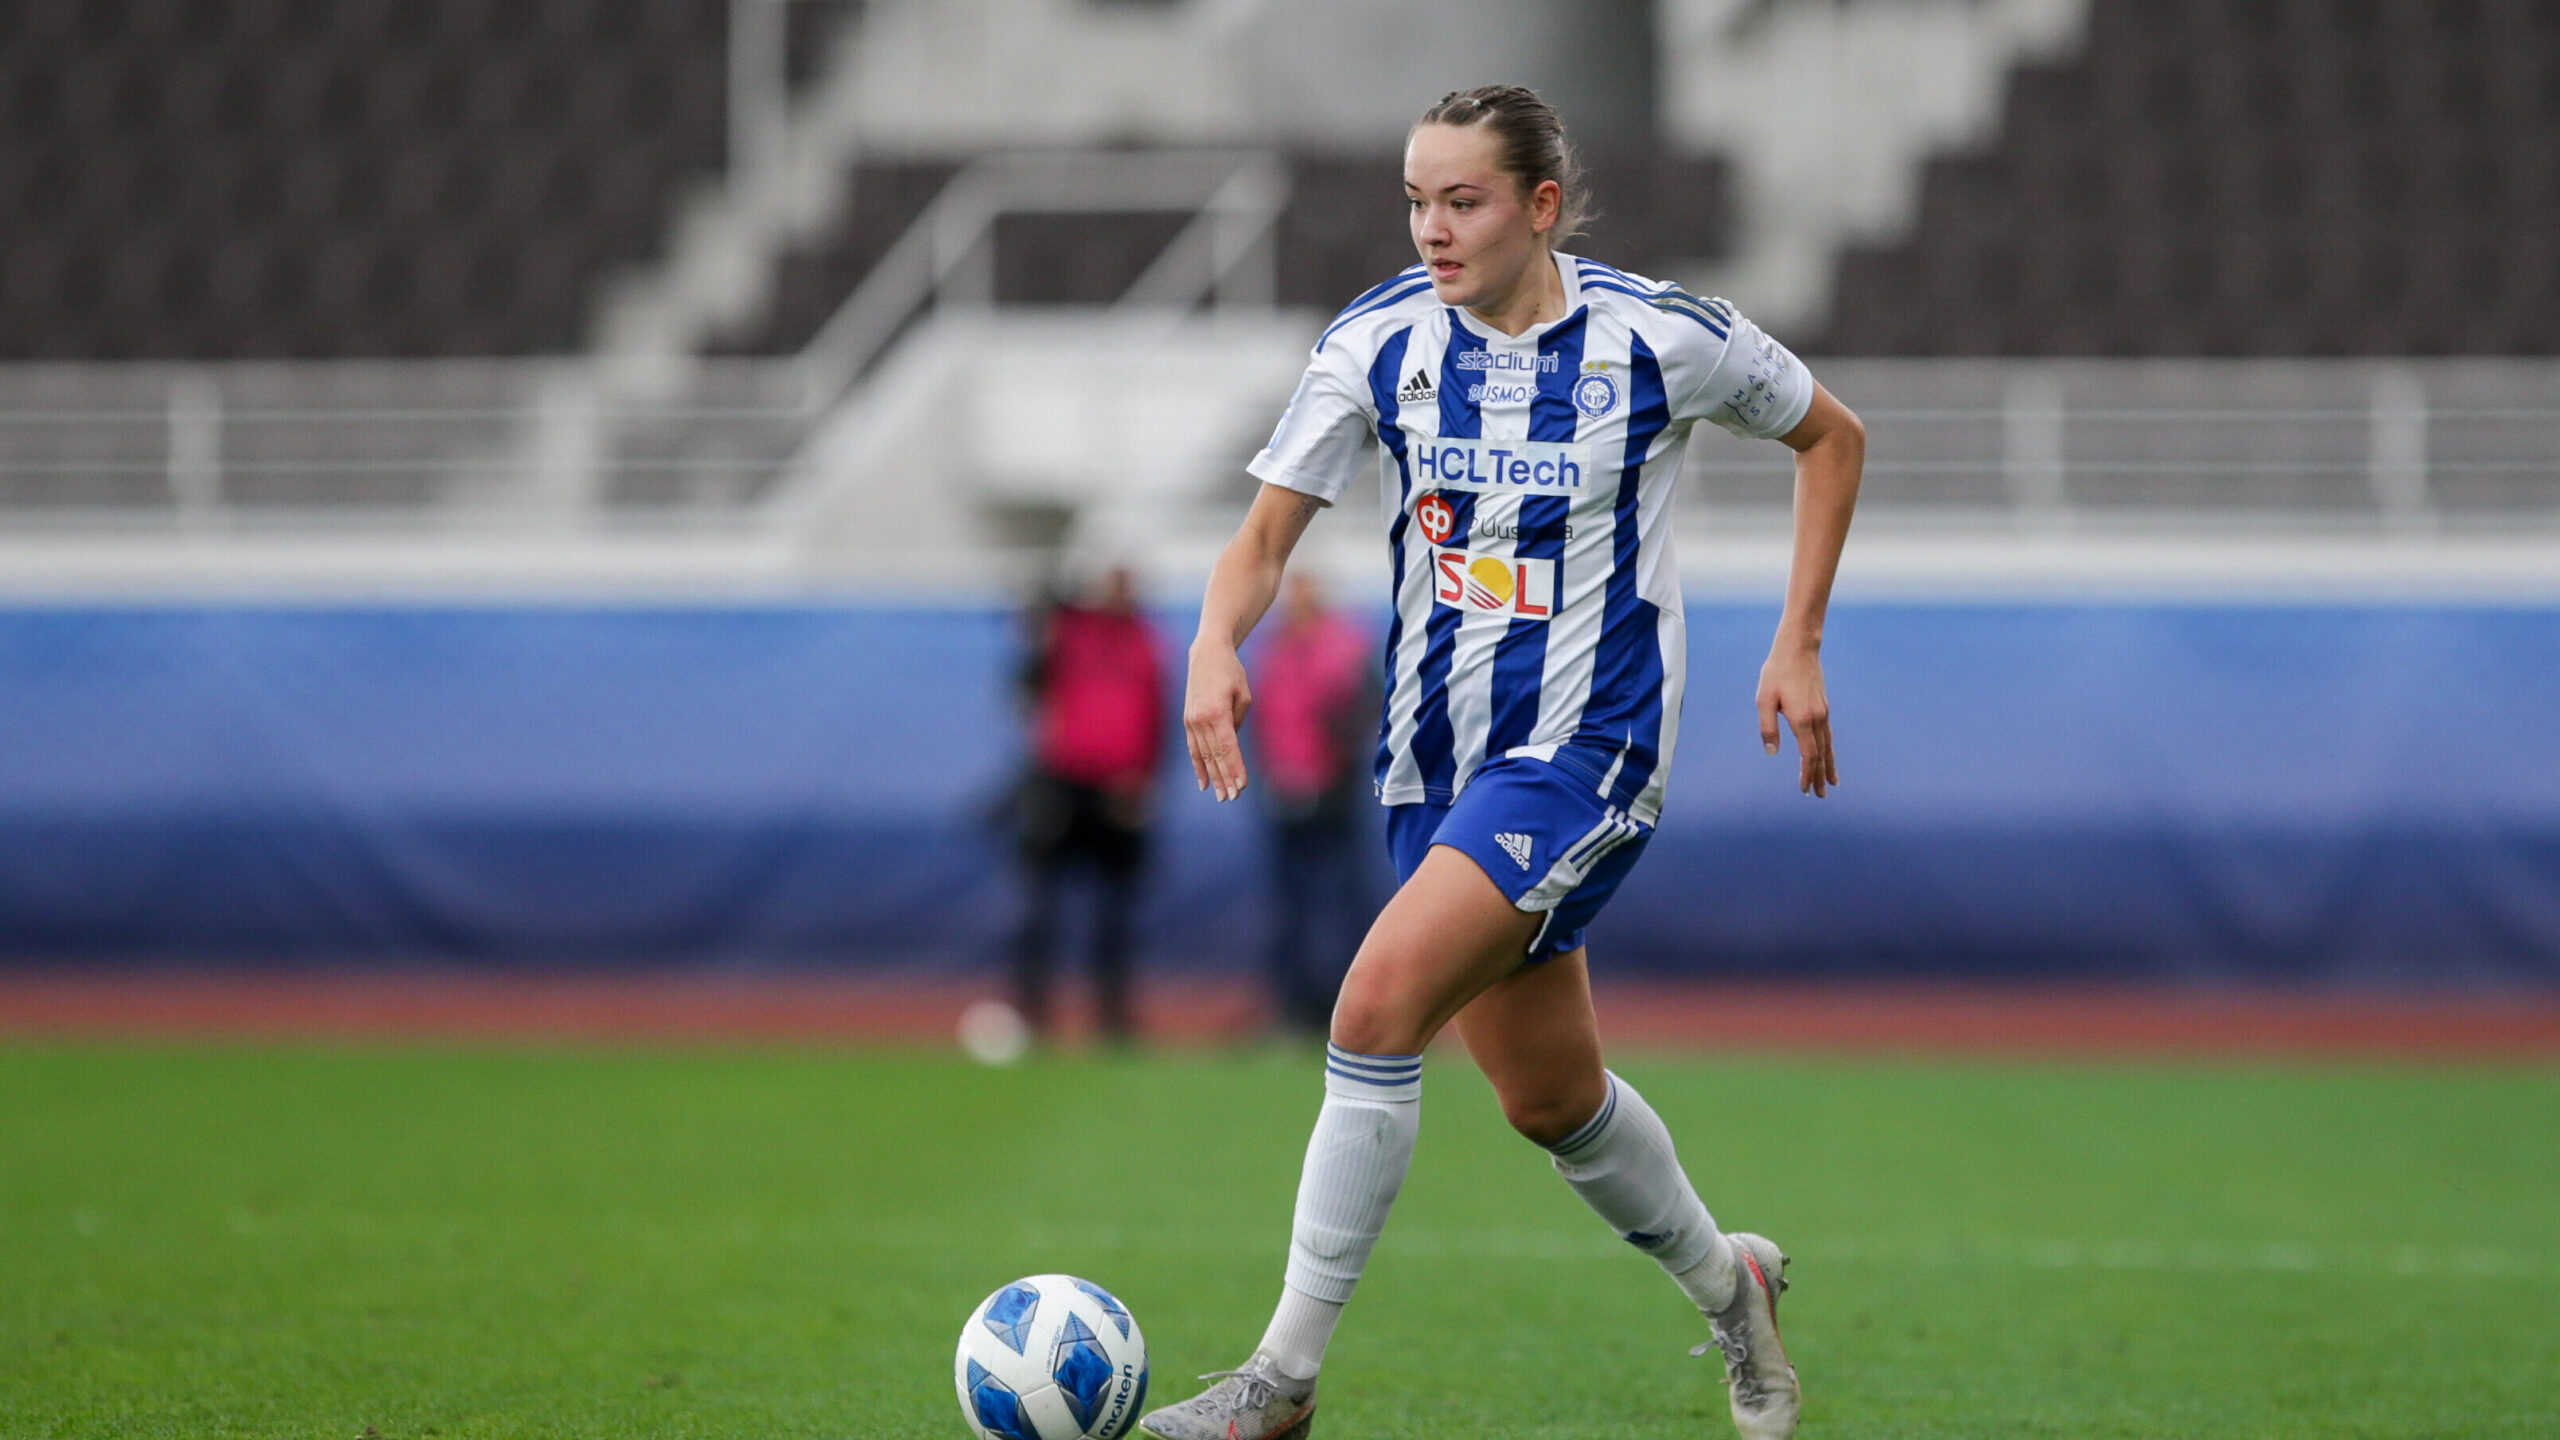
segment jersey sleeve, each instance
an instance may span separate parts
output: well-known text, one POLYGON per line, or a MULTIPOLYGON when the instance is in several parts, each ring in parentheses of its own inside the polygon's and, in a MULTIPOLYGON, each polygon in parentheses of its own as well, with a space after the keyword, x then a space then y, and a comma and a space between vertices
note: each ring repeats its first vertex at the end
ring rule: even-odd
POLYGON ((1247 466, 1248 473, 1263 482, 1296 490, 1331 504, 1363 468, 1368 434, 1373 417, 1363 378, 1349 366, 1346 346, 1338 344, 1316 352, 1267 444, 1247 466))
POLYGON ((1816 385, 1807 367, 1790 351, 1747 318, 1729 311, 1729 334, 1723 342, 1721 355, 1703 369, 1698 381, 1675 411, 1675 419, 1707 421, 1741 437, 1773 439, 1786 435, 1801 423, 1811 406, 1816 385))

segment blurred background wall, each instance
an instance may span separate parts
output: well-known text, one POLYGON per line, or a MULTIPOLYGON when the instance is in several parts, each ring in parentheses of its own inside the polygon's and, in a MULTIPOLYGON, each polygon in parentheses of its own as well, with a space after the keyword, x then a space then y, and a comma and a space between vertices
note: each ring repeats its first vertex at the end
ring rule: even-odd
MULTIPOLYGON (((0 10, 0 941, 12 961, 983 964, 1014 904, 996 811, 1019 762, 1014 607, 1112 560, 1136 564, 1176 638, 1310 339, 1346 299, 1405 264, 1397 154, 1408 118, 1445 90, 1505 78, 1540 86, 1583 138, 1601 211, 1583 253, 1727 297, 1792 343, 1870 424, 1872 468, 1829 642, 1847 786, 1817 807, 1755 750, 1748 696, 1784 569, 1787 471, 1776 448, 1701 436, 1677 516, 1697 657, 1679 780, 1660 843, 1597 937, 1622 963, 1672 971, 2549 981, 2560 968, 2560 215, 2560 12, 2532 0, 1516 0, 1378 5, 1328 0, 24 0, 0 10)), ((1169 775, 1145 941, 1154 964, 1236 964, 1260 899, 1257 828, 1169 775)), ((1305 561, 1364 604, 1384 582, 1369 496, 1317 525, 1305 561)))

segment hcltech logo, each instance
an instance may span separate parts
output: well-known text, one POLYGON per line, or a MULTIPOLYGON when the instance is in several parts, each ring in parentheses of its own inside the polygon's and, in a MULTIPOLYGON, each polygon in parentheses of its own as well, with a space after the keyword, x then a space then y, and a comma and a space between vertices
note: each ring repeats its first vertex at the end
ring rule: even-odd
POLYGON ((1437 399, 1436 387, 1426 371, 1419 368, 1404 383, 1397 393, 1399 404, 1426 403, 1437 399))
POLYGON ((1531 441, 1490 441, 1440 438, 1418 435, 1412 438, 1409 461, 1415 478, 1440 488, 1476 491, 1580 491, 1584 486, 1591 453, 1575 444, 1531 441))
POLYGON ((1576 381, 1572 393, 1575 406, 1585 417, 1600 418, 1612 412, 1619 404, 1620 394, 1618 386, 1613 378, 1603 373, 1586 373, 1576 381))

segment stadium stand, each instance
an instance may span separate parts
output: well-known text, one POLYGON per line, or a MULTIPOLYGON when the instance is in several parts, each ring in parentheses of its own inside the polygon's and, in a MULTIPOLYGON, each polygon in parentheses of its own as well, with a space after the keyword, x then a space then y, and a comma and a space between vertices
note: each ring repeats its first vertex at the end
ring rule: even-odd
POLYGON ((564 353, 580 344, 598 280, 659 249, 678 188, 722 159, 727 4, 710 0, 17 0, 0 13, 0 359, 411 357, 564 353))
POLYGON ((2549 238, 2560 225, 2560 9, 2542 0, 2210 0, 2096 0, 2080 57, 2019 70, 1995 144, 1929 164, 1916 226, 1906 240, 1854 249, 1843 259, 1831 329, 1811 350, 1870 355, 2508 355, 2560 353, 2560 267, 2549 238))
MULTIPOLYGON (((29 0, 0 14, 0 360, 301 359, 548 355, 574 352, 593 339, 606 280, 668 251, 685 187, 735 160, 729 0, 547 0, 523 5, 471 0, 29 0)), ((711 352, 772 354, 805 339, 977 144, 939 151, 910 134, 887 157, 860 160, 845 219, 787 252, 761 314, 723 326, 711 352)), ((1393 226, 1372 224, 1363 196, 1392 214, 1393 152, 1350 159, 1316 152, 1294 162, 1302 203, 1282 240, 1283 303, 1328 307, 1406 262, 1393 226)), ((1180 226, 1180 216, 1011 219, 999 240, 998 301, 1075 304, 1113 298, 1180 226)), ((1603 234, 1622 263, 1713 253, 1729 210, 1717 164, 1648 155, 1640 143, 1618 169, 1623 225, 1603 234)), ((795 89, 820 83, 830 38, 862 7, 843 0, 789 0, 785 53, 795 89)), ((1011 21, 1077 25, 1128 41, 1133 20, 1012 5, 1011 21)), ((1031 128, 1021 144, 1074 143, 1031 128)), ((1168 15, 1146 34, 1189 23, 1168 15)))

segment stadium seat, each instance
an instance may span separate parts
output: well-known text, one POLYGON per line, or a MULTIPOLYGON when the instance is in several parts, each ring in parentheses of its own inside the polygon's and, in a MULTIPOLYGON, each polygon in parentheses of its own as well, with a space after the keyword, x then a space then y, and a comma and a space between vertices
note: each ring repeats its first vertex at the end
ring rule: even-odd
POLYGON ((2462 0, 2400 5, 2368 0, 2095 0, 2079 58, 2018 70, 1996 136, 1978 153, 1934 159, 1925 169, 1913 232, 1888 247, 1855 247, 1842 258, 1830 329, 1805 348, 1836 354, 1986 353, 1986 342, 2019 354, 2325 354, 2560 353, 2551 296, 2560 260, 2545 238, 2560 220, 2560 11, 2537 0, 2462 0))
POLYGON ((725 155, 725 0, 186 0, 20 0, 0 10, 0 286, 0 359, 526 354, 566 351, 581 342, 588 294, 611 268, 651 255, 663 242, 678 189, 725 155))

